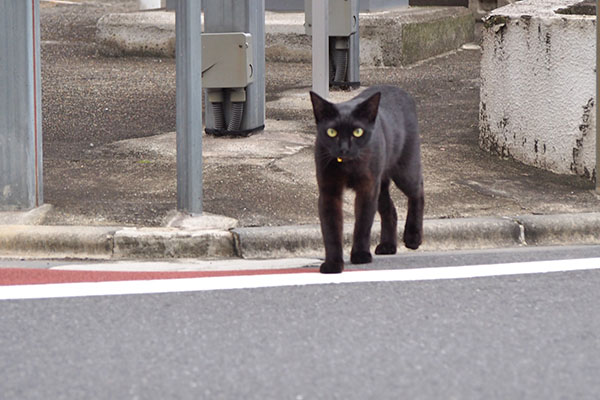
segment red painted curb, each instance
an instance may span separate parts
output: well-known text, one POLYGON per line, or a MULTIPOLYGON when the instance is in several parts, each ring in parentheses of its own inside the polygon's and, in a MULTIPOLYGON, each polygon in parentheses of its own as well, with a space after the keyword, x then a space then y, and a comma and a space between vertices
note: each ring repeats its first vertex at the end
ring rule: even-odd
POLYGON ((0 271, 0 286, 41 284, 60 283, 93 282, 116 281, 145 280, 167 279, 198 278, 229 276, 260 275, 284 274, 299 273, 318 272, 318 268, 303 268, 251 270, 237 271, 238 270, 224 271, 215 271, 153 272, 93 271, 59 270, 32 268, 2 268, 0 271))

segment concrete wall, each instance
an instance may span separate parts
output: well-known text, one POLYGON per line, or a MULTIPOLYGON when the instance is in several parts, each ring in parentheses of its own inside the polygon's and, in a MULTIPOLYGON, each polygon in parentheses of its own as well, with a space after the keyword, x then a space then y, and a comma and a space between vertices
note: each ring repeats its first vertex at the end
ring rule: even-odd
POLYGON ((409 6, 445 6, 443 7, 452 6, 457 6, 468 7, 469 0, 409 0, 409 6))
POLYGON ((596 65, 596 15, 567 15, 554 12, 577 2, 577 0, 527 0, 522 2, 497 9, 484 22, 481 74, 480 143, 482 148, 528 164, 562 174, 576 174, 592 179, 597 175, 595 161, 596 101, 595 97, 596 65))
MULTIPOLYGON (((374 11, 394 8, 408 6, 408 0, 360 0, 360 11, 374 11)), ((265 9, 271 11, 304 11, 304 0, 265 0, 265 9)))

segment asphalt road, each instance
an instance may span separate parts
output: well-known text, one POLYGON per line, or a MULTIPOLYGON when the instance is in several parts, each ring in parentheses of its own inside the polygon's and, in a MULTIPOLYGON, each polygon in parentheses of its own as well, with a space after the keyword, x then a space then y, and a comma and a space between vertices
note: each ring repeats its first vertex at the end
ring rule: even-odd
MULTIPOLYGON (((6 399, 111 399, 116 398, 145 399, 392 399, 485 398, 596 399, 600 390, 600 318, 597 305, 600 301, 600 269, 579 271, 462 279, 337 284, 156 294, 0 301, 0 394, 6 399)), ((453 252, 416 255, 411 265, 416 268, 438 265, 462 265, 508 261, 572 257, 599 257, 600 246, 589 247, 477 252, 453 252)))

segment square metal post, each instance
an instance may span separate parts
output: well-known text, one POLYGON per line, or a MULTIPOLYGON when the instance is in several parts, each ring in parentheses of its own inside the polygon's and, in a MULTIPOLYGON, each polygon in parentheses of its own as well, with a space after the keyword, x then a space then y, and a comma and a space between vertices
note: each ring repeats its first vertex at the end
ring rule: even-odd
POLYGON ((42 134, 41 101, 39 0, 0 1, 0 210, 15 210, 30 209, 43 204, 42 165, 42 134))
POLYGON ((595 100, 596 116, 596 180, 595 187, 596 185, 596 193, 600 194, 600 125, 598 122, 598 104, 600 92, 600 88, 598 82, 598 62, 600 51, 600 27, 598 26, 598 22, 600 19, 600 7, 596 6, 597 17, 596 20, 596 84, 596 98, 595 100))
POLYGON ((312 90, 324 98, 328 98, 329 94, 329 34, 328 30, 329 24, 329 0, 312 0, 312 80, 312 90))
MULTIPOLYGON (((360 86, 360 55, 359 14, 360 4, 358 0, 328 0, 328 23, 329 69, 329 87, 339 87, 345 89, 356 88, 360 86)), ((305 30, 308 35, 313 35, 315 23, 313 19, 313 0, 305 0, 305 30)), ((317 7, 323 7, 321 2, 317 7)))
POLYGON ((356 32, 350 35, 349 40, 348 68, 347 77, 347 81, 351 83, 356 87, 360 86, 360 18, 358 18, 360 9, 360 1, 357 0, 352 3, 354 10, 354 15, 356 15, 356 32))
POLYGON ((177 136, 177 201, 179 210, 193 214, 199 214, 203 212, 202 195, 202 91, 201 68, 201 0, 178 0, 176 8, 176 114, 177 136))
MULTIPOLYGON (((241 124, 239 132, 248 132, 263 129, 265 120, 265 11, 264 0, 204 0, 205 33, 219 33, 238 32, 249 33, 252 38, 252 62, 253 80, 245 89, 245 98, 241 124)), ((213 109, 206 106, 206 128, 215 126, 213 109)), ((226 104, 225 111, 226 119, 230 118, 230 111, 226 104)))

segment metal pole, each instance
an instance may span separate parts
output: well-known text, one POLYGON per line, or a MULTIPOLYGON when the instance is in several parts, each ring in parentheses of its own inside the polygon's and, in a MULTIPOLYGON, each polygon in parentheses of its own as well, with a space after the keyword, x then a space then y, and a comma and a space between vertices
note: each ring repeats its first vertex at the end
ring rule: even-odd
POLYGON ((329 21, 329 0, 312 0, 312 90, 324 98, 329 97, 329 35, 328 31, 329 21))
POLYGON ((349 37, 349 45, 348 66, 347 81, 351 83, 356 87, 360 86, 360 31, 359 20, 360 2, 357 0, 352 3, 353 7, 353 15, 356 15, 356 32, 349 37))
POLYGON ((203 212, 202 201, 202 100, 201 57, 202 50, 201 39, 201 0, 178 0, 176 8, 176 114, 177 136, 177 201, 179 210, 193 214, 199 214, 203 212))
POLYGON ((0 210, 11 210, 30 209, 43 204, 42 165, 42 129, 41 106, 39 0, 0 1, 0 210))
POLYGON ((598 25, 598 21, 600 20, 600 8, 596 5, 597 16, 596 21, 596 30, 597 28, 596 37, 596 75, 597 73, 596 82, 596 97, 595 101, 596 115, 596 184, 596 193, 600 194, 600 125, 598 122, 598 105, 600 90, 598 83, 598 62, 600 51, 600 36, 600 29, 598 25))

